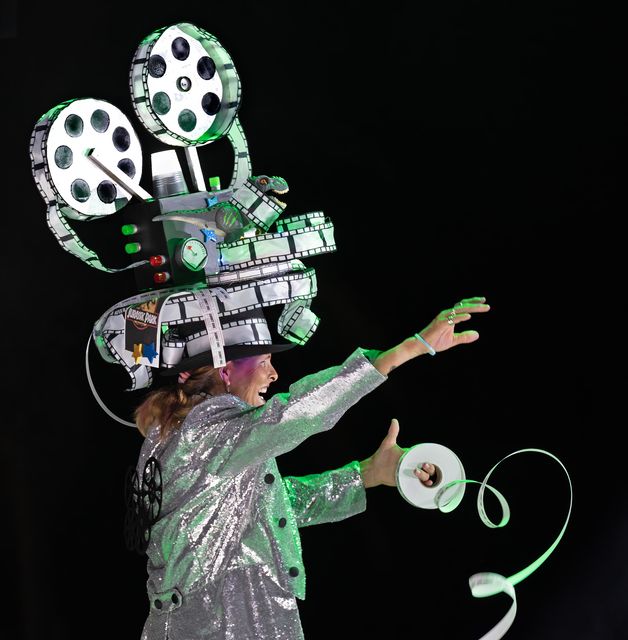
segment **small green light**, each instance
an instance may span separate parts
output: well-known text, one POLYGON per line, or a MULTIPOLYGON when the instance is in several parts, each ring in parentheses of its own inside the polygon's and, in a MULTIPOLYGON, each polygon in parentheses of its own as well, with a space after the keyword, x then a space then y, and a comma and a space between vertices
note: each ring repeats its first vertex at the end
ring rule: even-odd
POLYGON ((137 233, 138 229, 137 225, 133 224, 126 224, 121 227, 121 231, 123 235, 128 236, 137 233))
POLYGON ((139 242, 135 242, 131 243, 127 243, 125 246, 125 250, 127 254, 133 254, 138 252, 141 250, 141 246, 139 242))
POLYGON ((213 191, 220 190, 220 179, 217 175, 213 177, 209 178, 209 185, 211 190, 213 191))

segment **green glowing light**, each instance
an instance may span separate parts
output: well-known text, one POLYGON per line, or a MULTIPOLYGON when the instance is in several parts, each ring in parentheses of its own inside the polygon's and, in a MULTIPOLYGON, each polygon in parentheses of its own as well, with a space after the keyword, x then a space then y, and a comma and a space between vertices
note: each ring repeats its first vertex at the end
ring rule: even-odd
POLYGON ((131 243, 127 243, 125 246, 125 252, 128 254, 133 254, 138 252, 141 250, 141 246, 139 242, 135 242, 131 243))

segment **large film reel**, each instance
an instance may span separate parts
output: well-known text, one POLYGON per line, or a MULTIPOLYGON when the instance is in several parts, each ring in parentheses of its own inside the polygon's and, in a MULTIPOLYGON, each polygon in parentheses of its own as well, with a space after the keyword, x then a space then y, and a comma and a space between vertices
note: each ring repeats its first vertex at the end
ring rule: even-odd
POLYGON ((180 23, 154 31, 139 46, 133 59, 130 74, 130 90, 136 114, 150 133, 166 144, 178 146, 198 146, 207 144, 222 137, 233 124, 238 111, 241 91, 239 78, 229 54, 211 34, 189 23, 180 23))
POLYGON ((55 200, 62 215, 79 220, 89 220, 112 214, 124 207, 132 197, 132 193, 88 157, 88 152, 92 149, 101 162, 114 171, 123 173, 126 184, 138 186, 142 173, 142 152, 140 142, 129 120, 123 112, 109 102, 90 98, 68 100, 56 106, 41 117, 32 133, 30 149, 33 176, 41 194, 48 205, 55 200))

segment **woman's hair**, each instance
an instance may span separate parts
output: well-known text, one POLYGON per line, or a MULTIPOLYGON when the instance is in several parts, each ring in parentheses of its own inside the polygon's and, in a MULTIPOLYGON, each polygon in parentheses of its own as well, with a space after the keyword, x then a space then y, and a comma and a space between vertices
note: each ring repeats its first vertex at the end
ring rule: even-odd
POLYGON ((225 392, 225 386, 219 374, 219 370, 211 366, 204 366, 192 371, 187 380, 151 392, 135 410, 134 417, 139 430, 145 438, 152 427, 159 425, 159 438, 162 442, 173 430, 177 428, 193 407, 202 402, 206 394, 213 395, 225 392))

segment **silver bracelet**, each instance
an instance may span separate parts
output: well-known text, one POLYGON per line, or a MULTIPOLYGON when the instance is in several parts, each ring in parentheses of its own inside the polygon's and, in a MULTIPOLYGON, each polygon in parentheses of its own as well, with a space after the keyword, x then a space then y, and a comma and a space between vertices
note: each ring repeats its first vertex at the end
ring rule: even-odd
POLYGON ((417 333, 416 334, 415 332, 414 337, 424 344, 425 346, 428 350, 429 354, 433 356, 437 354, 434 348, 421 336, 417 333))

